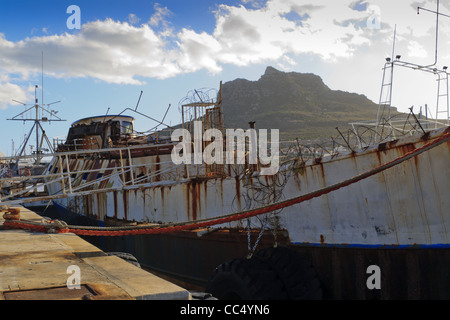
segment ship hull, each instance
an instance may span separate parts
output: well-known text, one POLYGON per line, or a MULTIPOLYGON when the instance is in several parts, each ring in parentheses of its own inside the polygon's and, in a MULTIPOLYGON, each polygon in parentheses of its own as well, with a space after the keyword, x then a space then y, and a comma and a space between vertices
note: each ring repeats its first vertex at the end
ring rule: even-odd
MULTIPOLYGON (((450 299, 450 248, 450 244, 432 245, 386 245, 382 246, 372 245, 292 244, 287 236, 277 238, 278 245, 287 247, 300 255, 309 259, 314 267, 321 285, 324 299, 450 299), (374 265, 380 267, 380 288, 370 289, 367 283, 373 274, 367 269, 374 265)), ((247 234, 244 230, 220 230, 204 235, 198 230, 159 235, 147 235, 112 237, 82 236, 88 241, 93 243, 105 252, 116 251, 126 252, 135 256, 143 268, 190 290, 205 291, 214 269, 222 263, 238 258, 244 258, 248 255, 247 234)), ((102 226, 104 222, 92 220, 78 214, 67 212, 63 207, 56 207, 45 212, 47 216, 66 220, 74 224, 95 225, 102 226)), ((273 235, 266 232, 259 242, 258 249, 273 246, 273 235)), ((251 237, 252 244, 256 240, 257 234, 253 233, 251 237)))
MULTIPOLYGON (((445 142, 428 151, 373 176, 335 191, 283 209, 275 213, 240 221, 217 225, 212 229, 188 231, 176 234, 131 236, 116 238, 105 237, 105 241, 136 255, 143 265, 174 278, 203 287, 208 276, 217 265, 233 258, 246 256, 255 247, 271 246, 276 242, 300 252, 311 260, 324 289, 324 298, 446 298, 450 291, 447 269, 450 264, 450 196, 450 142, 445 142), (382 289, 370 290, 367 285, 367 267, 377 265, 382 273, 382 289), (249 225, 252 231, 249 243, 246 230, 249 225), (259 240, 260 228, 268 229, 259 240)), ((352 153, 329 159, 317 159, 311 164, 299 166, 293 162, 290 167, 281 168, 278 176, 254 177, 242 175, 206 178, 193 177, 171 181, 150 181, 147 185, 131 186, 115 191, 55 200, 59 207, 69 212, 77 213, 101 223, 114 224, 125 222, 149 223, 164 223, 194 221, 263 206, 269 203, 287 199, 319 190, 371 170, 400 157, 449 132, 443 128, 425 136, 416 136, 385 143, 358 153, 352 153)), ((114 170, 113 160, 103 159, 92 162, 73 159, 68 162, 71 171, 78 165, 103 170, 114 170)), ((132 158, 132 163, 154 163, 155 156, 132 158)), ((156 155, 161 163, 168 162, 170 155, 156 155)), ((56 194, 60 188, 49 186, 50 192, 56 194)), ((118 181, 106 181, 111 186, 118 181)))

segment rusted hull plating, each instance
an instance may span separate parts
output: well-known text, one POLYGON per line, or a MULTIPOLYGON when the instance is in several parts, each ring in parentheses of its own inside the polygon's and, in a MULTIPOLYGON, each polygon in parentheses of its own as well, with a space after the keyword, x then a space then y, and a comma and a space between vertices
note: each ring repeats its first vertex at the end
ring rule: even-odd
MULTIPOLYGON (((352 244, 369 245, 448 244, 450 237, 450 144, 447 142, 397 166, 357 183, 318 198, 284 209, 264 227, 288 232, 292 244, 352 244)), ((380 145, 363 152, 339 157, 304 166, 302 170, 280 169, 280 173, 273 177, 249 177, 245 176, 204 178, 194 177, 175 180, 155 178, 147 184, 125 186, 122 190, 54 200, 61 206, 72 212, 76 212, 100 221, 125 221, 143 223, 152 222, 161 223, 191 221, 214 217, 263 205, 278 199, 286 199, 314 191, 350 178, 379 166, 423 145, 426 141, 417 136, 380 145)), ((117 170, 117 159, 69 159, 70 171, 87 169, 94 170, 82 178, 87 182, 101 175, 117 170)), ((170 164, 170 154, 132 158, 132 164, 147 164, 149 170, 162 171, 165 163, 170 164)), ((136 169, 132 175, 128 172, 95 184, 92 189, 123 186, 122 180, 138 179, 142 169, 136 169)), ((215 227, 247 227, 246 222, 236 222, 215 227)), ((55 194, 61 191, 61 184, 49 185, 50 194, 55 194)), ((438 130, 427 139, 433 139, 443 134, 444 130, 438 130)), ((262 226, 255 217, 251 226, 262 226)))

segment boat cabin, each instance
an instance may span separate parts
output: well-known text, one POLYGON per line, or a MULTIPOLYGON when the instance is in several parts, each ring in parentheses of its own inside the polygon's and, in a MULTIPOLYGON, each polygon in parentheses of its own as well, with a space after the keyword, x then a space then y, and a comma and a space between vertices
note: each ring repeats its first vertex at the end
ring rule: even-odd
POLYGON ((70 150, 85 149, 100 149, 115 146, 131 138, 135 137, 133 126, 134 126, 134 117, 123 115, 107 115, 103 116, 95 116, 81 119, 71 124, 66 142, 64 146, 70 150))

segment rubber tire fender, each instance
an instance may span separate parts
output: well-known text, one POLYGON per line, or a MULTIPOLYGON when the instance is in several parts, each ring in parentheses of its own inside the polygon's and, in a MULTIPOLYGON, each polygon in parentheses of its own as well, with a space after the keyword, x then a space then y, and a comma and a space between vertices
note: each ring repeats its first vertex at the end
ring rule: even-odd
POLYGON ((112 256, 116 256, 140 268, 141 268, 140 264, 138 261, 136 257, 135 257, 131 254, 124 252, 108 252, 107 255, 112 256))
POLYGON ((262 249, 256 253, 256 256, 263 260, 267 264, 277 273, 279 280, 283 283, 284 289, 289 299, 294 300, 318 300, 323 298, 323 292, 316 272, 310 260, 306 257, 289 248, 280 246, 276 247, 271 247, 262 249))
POLYGON ((252 257, 251 259, 243 258, 231 260, 222 264, 215 268, 209 280, 206 291, 211 294, 216 298, 220 300, 274 300, 287 298, 283 291, 282 284, 278 281, 276 272, 267 266, 262 260, 257 257, 252 257))
POLYGON ((222 264, 215 268, 209 280, 206 291, 219 300, 315 300, 322 299, 323 295, 319 280, 313 267, 310 261, 293 250, 285 247, 277 247, 275 248, 266 248, 259 251, 250 259, 245 258, 232 260, 222 264))

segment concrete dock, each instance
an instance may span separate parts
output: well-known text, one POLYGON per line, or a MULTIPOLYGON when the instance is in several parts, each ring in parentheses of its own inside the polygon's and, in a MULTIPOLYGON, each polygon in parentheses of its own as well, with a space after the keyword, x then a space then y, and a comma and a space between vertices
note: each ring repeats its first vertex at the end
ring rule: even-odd
MULTIPOLYGON (((107 254, 75 234, 69 233, 50 234, 20 230, 9 230, 3 227, 3 213, 0 217, 0 300, 80 300, 84 299, 101 300, 191 300, 191 294, 186 290, 154 275, 116 256, 111 256, 107 254)), ((41 221, 42 217, 25 208, 20 207, 20 213, 21 219, 41 221)))

